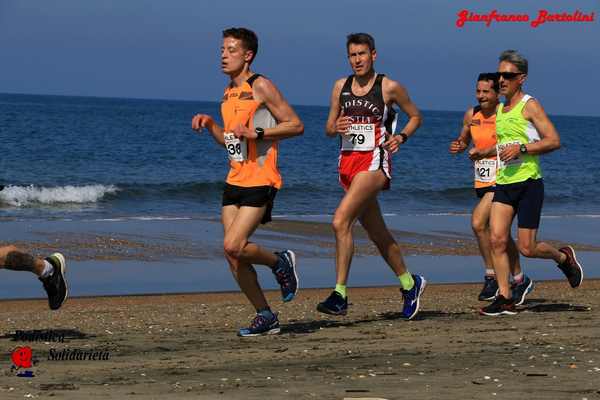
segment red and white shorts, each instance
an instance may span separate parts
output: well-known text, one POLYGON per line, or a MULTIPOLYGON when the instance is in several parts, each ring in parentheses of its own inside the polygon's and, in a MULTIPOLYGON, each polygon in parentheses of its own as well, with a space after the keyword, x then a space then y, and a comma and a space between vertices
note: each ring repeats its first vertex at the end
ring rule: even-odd
POLYGON ((346 192, 349 189, 352 181, 359 172, 368 171, 378 171, 380 168, 388 179, 386 184, 382 190, 386 190, 390 188, 391 172, 391 158, 389 152, 381 147, 377 147, 372 151, 363 152, 359 151, 342 151, 339 157, 338 172, 339 170, 339 182, 346 192))

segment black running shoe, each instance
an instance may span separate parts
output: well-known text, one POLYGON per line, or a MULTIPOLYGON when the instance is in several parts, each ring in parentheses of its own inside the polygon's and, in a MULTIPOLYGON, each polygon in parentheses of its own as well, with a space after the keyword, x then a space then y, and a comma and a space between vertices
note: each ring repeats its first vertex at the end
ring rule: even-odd
POLYGON ((514 315, 517 313, 515 309, 515 304, 513 299, 507 299, 503 296, 499 294, 494 301, 489 305, 480 309, 479 314, 489 316, 510 315, 514 315))
POLYGON ((520 283, 514 283, 511 287, 512 295, 512 299, 517 307, 521 305, 525 302, 526 296, 532 291, 534 287, 534 283, 528 276, 524 275, 523 281, 520 283))
POLYGON ((320 312, 332 315, 346 315, 348 307, 348 298, 343 298, 337 291, 333 291, 329 297, 325 301, 318 304, 316 309, 320 312))
POLYGON ((558 250, 563 253, 567 256, 566 260, 561 264, 556 265, 564 274, 567 278, 572 288, 576 288, 579 287, 583 279, 583 269, 581 265, 578 261, 574 249, 570 246, 566 246, 558 250))
POLYGON ((479 301, 491 301, 495 299, 498 288, 498 284, 495 276, 489 276, 485 275, 484 285, 478 297, 479 301))
POLYGON ((39 279, 43 284, 45 291, 47 292, 50 309, 55 310, 59 309, 66 300, 68 296, 68 290, 67 283, 65 279, 66 263, 64 256, 59 253, 55 253, 44 259, 47 261, 53 266, 53 273, 48 277, 39 279))

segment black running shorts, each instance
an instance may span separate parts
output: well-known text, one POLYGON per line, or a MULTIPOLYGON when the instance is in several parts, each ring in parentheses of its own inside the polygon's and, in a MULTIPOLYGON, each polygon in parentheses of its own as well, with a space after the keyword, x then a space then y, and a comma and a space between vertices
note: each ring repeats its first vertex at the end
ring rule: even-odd
POLYGON ((544 188, 543 179, 530 179, 526 181, 512 184, 501 185, 497 183, 495 191, 493 202, 498 202, 512 206, 518 217, 518 228, 535 229, 539 227, 544 197, 544 188))
POLYGON ((223 193, 222 202, 222 206, 234 205, 252 207, 262 207, 266 205, 266 210, 261 221, 261 225, 271 221, 271 214, 275 197, 277 192, 277 188, 270 186, 243 187, 232 185, 226 183, 223 193))
POLYGON ((486 193, 493 193, 495 189, 495 186, 486 186, 488 187, 475 188, 475 190, 476 194, 479 199, 483 198, 486 193))

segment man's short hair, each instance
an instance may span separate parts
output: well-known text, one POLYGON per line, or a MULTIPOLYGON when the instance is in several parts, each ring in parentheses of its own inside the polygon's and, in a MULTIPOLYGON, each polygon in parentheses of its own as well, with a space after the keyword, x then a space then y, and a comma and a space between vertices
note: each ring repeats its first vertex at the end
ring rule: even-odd
POLYGON ((375 43, 374 39, 370 34, 366 33, 352 33, 347 36, 347 51, 349 48, 350 44, 366 44, 369 48, 370 52, 371 51, 375 50, 375 43))
POLYGON ((223 38, 233 37, 232 38, 240 40, 243 46, 247 50, 252 51, 253 55, 250 61, 251 64, 257 54, 258 48, 258 39, 256 34, 252 31, 246 28, 240 27, 234 27, 222 31, 223 38))
POLYGON ((497 94, 499 91, 499 78, 497 74, 498 73, 480 73, 477 79, 477 82, 482 81, 492 81, 492 87, 497 94))
POLYGON ((512 64, 517 68, 519 72, 526 74, 528 73, 528 60, 515 50, 507 50, 502 52, 499 58, 500 62, 506 61, 512 64))

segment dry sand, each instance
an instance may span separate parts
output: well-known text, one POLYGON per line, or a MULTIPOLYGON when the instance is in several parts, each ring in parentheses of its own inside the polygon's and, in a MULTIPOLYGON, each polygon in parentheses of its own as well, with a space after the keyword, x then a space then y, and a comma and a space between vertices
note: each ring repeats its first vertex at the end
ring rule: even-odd
POLYGON ((349 294, 352 305, 348 317, 334 318, 316 313, 315 304, 329 294, 327 290, 302 290, 294 302, 283 305, 275 292, 267 293, 273 308, 280 312, 282 335, 245 339, 236 337, 236 329, 248 324, 253 312, 239 293, 85 298, 71 298, 59 312, 49 312, 44 301, 0 301, 0 399, 49 398, 83 399, 87 398, 297 399, 383 398, 388 399, 600 399, 600 281, 587 280, 578 290, 571 290, 565 282, 539 282, 522 312, 510 317, 480 317, 476 311, 482 304, 476 301, 479 285, 432 285, 427 288, 418 320, 407 322, 399 317, 401 302, 397 288, 351 288, 349 294), (66 349, 109 351, 109 361, 48 361, 49 349, 66 349), (38 363, 32 367, 34 378, 20 378, 11 367, 10 354, 16 346, 30 346, 38 363), (16 330, 51 330, 66 337, 64 342, 26 342, 13 340, 16 330))

